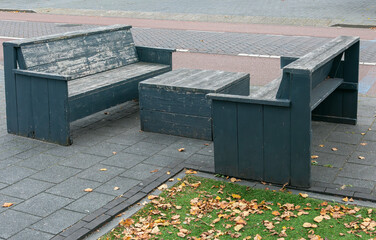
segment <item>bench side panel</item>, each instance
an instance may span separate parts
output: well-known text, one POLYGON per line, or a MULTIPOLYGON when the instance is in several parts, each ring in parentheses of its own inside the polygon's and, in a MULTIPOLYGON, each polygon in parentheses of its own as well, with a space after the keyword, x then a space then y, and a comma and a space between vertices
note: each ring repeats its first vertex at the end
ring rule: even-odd
POLYGON ((117 31, 102 32, 97 34, 74 36, 67 38, 56 39, 53 41, 43 42, 21 46, 21 53, 24 60, 25 69, 39 72, 43 72, 64 75, 71 75, 77 77, 89 75, 137 62, 138 58, 132 35, 130 29, 125 29, 117 31))

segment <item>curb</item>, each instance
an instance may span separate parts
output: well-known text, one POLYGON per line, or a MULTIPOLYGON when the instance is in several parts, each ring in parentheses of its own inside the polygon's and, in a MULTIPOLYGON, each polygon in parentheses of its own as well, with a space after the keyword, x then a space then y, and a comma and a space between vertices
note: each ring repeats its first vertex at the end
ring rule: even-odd
POLYGON ((10 12, 25 13, 36 13, 36 11, 29 9, 14 9, 0 8, 0 12, 10 12))

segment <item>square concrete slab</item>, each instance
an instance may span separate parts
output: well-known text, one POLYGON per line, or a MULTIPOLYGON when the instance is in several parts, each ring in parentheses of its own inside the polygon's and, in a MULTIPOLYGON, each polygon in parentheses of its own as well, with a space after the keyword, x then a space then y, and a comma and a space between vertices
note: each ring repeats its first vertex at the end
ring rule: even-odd
POLYGON ((358 144, 361 140, 363 136, 361 134, 357 133, 336 132, 331 132, 328 137, 327 140, 331 142, 336 142, 348 144, 354 144, 354 145, 358 144))
POLYGON ((125 168, 115 167, 107 165, 101 164, 101 163, 93 166, 85 170, 77 175, 77 177, 84 179, 100 182, 104 183, 108 181, 126 170, 125 168), (101 169, 106 169, 105 171, 101 171, 101 169))
POLYGON ((184 160, 185 159, 171 157, 167 156, 159 155, 157 154, 145 160, 143 163, 150 164, 163 167, 166 167, 175 168, 173 167, 183 162, 184 160))
POLYGON ((376 181, 376 167, 374 166, 365 165, 349 163, 345 165, 342 171, 340 171, 338 176, 352 178, 356 179, 367 180, 376 181))
POLYGON ((26 229, 20 232, 9 239, 10 240, 48 240, 55 236, 54 235, 45 233, 31 229, 27 228, 26 229))
POLYGON ((0 189, 0 193, 11 196, 24 199, 28 199, 49 188, 53 186, 54 184, 37 180, 28 178, 21 180, 21 181, 11 185, 1 190, 0 189))
POLYGON ((132 188, 133 186, 137 185, 140 181, 137 180, 124 177, 117 177, 113 178, 109 181, 94 190, 97 192, 99 192, 107 194, 114 196, 118 196, 132 188), (116 187, 120 188, 118 190, 114 190, 115 186, 116 187))
POLYGON ((32 178, 49 182, 55 183, 59 183, 63 181, 80 172, 81 170, 76 169, 74 168, 57 165, 55 165, 51 167, 41 171, 36 174, 33 175, 32 178))
POLYGON ((143 180, 153 175, 155 170, 160 170, 162 167, 157 166, 153 165, 140 163, 140 164, 137 165, 126 171, 119 176, 121 176, 126 178, 130 178, 138 180, 143 180))
POLYGON ((36 222, 41 219, 41 218, 28 214, 15 211, 11 209, 0 213, 0 237, 5 238, 3 239, 8 239, 12 236, 21 231, 25 228, 36 222))
POLYGON ((19 162, 16 165, 33 169, 38 170, 42 170, 50 166, 63 161, 67 159, 59 157, 58 157, 51 155, 44 154, 41 154, 37 155, 19 162))
POLYGON ((141 162, 147 158, 147 156, 144 156, 133 154, 121 152, 120 152, 115 155, 101 162, 103 164, 127 169, 131 168, 137 164, 141 162))
POLYGON ((7 202, 8 203, 13 203, 13 206, 7 208, 1 207, 0 208, 0 212, 1 212, 14 208, 18 204, 23 201, 25 200, 19 198, 8 196, 9 195, 0 194, 0 202, 1 206, 2 204, 7 202))
POLYGON ((376 181, 363 180, 351 178, 348 178, 339 176, 335 179, 334 183, 336 184, 353 186, 354 187, 360 187, 370 189, 370 193, 371 192, 376 184, 376 181))
POLYGON ((29 199, 22 203, 15 206, 14 209, 23 212, 42 217, 45 217, 65 206, 72 202, 73 200, 66 198, 46 193, 41 193, 29 199))
POLYGON ((73 202, 64 208, 66 209, 87 214, 88 214, 96 210, 115 198, 112 196, 105 194, 95 192, 91 192, 86 195, 73 202))
POLYGON ((74 168, 86 169, 87 168, 94 165, 103 160, 106 159, 105 157, 92 155, 92 154, 79 153, 70 157, 66 160, 59 163, 61 165, 74 168))
POLYGON ((123 152, 146 156, 151 156, 157 153, 163 149, 167 147, 167 145, 153 143, 145 142, 139 142, 123 150, 123 152))
POLYGON ((360 164, 365 165, 376 166, 376 152, 362 152, 356 151, 349 157, 347 161, 350 163, 360 164), (362 159, 363 158, 365 159, 362 159))
POLYGON ((17 166, 9 166, 9 167, 2 169, 0 169, 0 182, 2 182, 8 184, 12 184, 21 180, 35 173, 36 173, 36 171, 31 169, 26 168, 17 166))
POLYGON ((113 156, 114 151, 115 152, 119 152, 126 148, 126 146, 115 143, 103 142, 101 143, 96 145, 85 150, 83 151, 90 154, 99 156, 108 157, 113 156))
POLYGON ((129 130, 125 132, 124 133, 110 138, 106 140, 107 142, 120 144, 128 146, 132 145, 141 141, 147 137, 147 134, 144 133, 139 131, 139 128, 137 128, 137 131, 133 130, 129 130))
POLYGON ((89 188, 96 189, 94 188, 98 187, 101 183, 88 180, 82 179, 76 177, 72 177, 63 182, 62 182, 51 188, 46 191, 46 192, 57 195, 73 199, 77 199, 88 193, 84 191, 84 189, 89 188))

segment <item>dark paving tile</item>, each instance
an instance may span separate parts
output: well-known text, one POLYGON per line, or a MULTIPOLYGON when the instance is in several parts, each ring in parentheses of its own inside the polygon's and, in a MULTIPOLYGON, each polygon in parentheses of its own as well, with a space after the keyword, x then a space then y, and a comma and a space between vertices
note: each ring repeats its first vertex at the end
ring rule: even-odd
POLYGON ((100 156, 108 157, 112 156, 114 152, 119 152, 123 150, 126 146, 114 143, 103 142, 101 143, 84 150, 84 152, 95 155, 100 156))
POLYGON ((366 143, 368 145, 358 145, 358 146, 357 150, 363 152, 372 152, 376 153, 376 142, 367 141, 363 141, 362 143, 366 143))
POLYGON ((15 157, 10 157, 12 158, 3 159, 5 160, 0 160, 0 169, 4 169, 11 166, 15 165, 19 162, 22 161, 22 160, 15 157))
POLYGON ((312 166, 311 171, 311 180, 314 181, 324 182, 331 183, 333 182, 339 170, 337 168, 333 168, 318 166, 312 166))
POLYGON ((194 140, 189 140, 183 139, 171 145, 159 152, 160 155, 163 155, 178 158, 187 159, 192 155, 200 150, 205 147, 205 141, 199 140, 198 139, 196 143, 194 140), (181 151, 178 150, 184 147, 184 151, 179 152, 181 151))
POLYGON ((121 152, 101 162, 103 164, 117 167, 129 169, 130 168, 141 162, 147 158, 147 156, 144 156, 133 154, 121 152))
POLYGON ((188 163, 200 166, 204 166, 202 165, 209 166, 214 165, 214 157, 209 155, 194 154, 185 161, 185 163, 188 163))
POLYGON ((67 157, 72 156, 78 153, 79 153, 85 149, 86 148, 75 144, 72 145, 68 147, 64 146, 56 146, 55 144, 55 147, 50 149, 45 152, 47 154, 56 156, 61 157, 67 157))
POLYGON ((361 140, 363 136, 357 133, 336 132, 335 132, 331 132, 328 137, 327 140, 331 142, 335 142, 349 144, 358 144, 361 140))
POLYGON ((8 186, 8 184, 0 183, 0 189, 2 189, 8 186))
POLYGON ((123 152, 140 155, 147 156, 151 156, 157 153, 163 149, 167 147, 167 145, 163 145, 159 144, 144 142, 139 142, 123 150, 123 152))
POLYGON ((360 152, 356 151, 348 158, 348 162, 359 164, 374 166, 376 166, 376 152, 360 152), (366 159, 359 159, 359 157, 363 157, 366 159))
POLYGON ((9 240, 48 240, 55 236, 51 234, 50 234, 27 228, 10 238, 9 240))
POLYGON ((115 177, 101 186, 95 189, 96 192, 99 192, 112 195, 113 196, 118 196, 127 191, 140 182, 139 180, 130 179, 125 177, 115 177), (119 189, 118 190, 114 190, 115 187, 119 187, 119 189))
POLYGON ((364 136, 364 140, 367 141, 372 141, 376 142, 376 131, 367 131, 366 135, 364 136))
POLYGON ((156 144, 169 145, 174 143, 182 139, 181 137, 170 135, 161 134, 157 133, 148 133, 148 136, 144 139, 142 141, 156 144))
POLYGON ((370 126, 358 125, 354 125, 342 124, 338 124, 336 128, 333 130, 336 131, 350 133, 363 133, 367 131, 369 127, 370 126))
POLYGON ((79 153, 70 157, 66 160, 59 163, 61 165, 69 167, 76 168, 85 169, 92 166, 105 159, 104 157, 92 155, 90 154, 79 153))
MULTIPOLYGON (((8 208, 0 207, 0 212, 2 212, 6 210, 14 208, 18 204, 23 201, 22 199, 14 197, 9 196, 2 194, 0 194, 0 203, 6 203, 5 202, 9 203, 13 203, 14 205, 8 208)), ((0 204, 1 205, 3 204, 0 204)))
POLYGON ((51 155, 44 154, 41 154, 37 155, 19 162, 16 165, 33 169, 38 170, 42 170, 48 167, 64 160, 66 159, 59 157, 58 157, 51 155))
POLYGON ((72 177, 61 183, 47 190, 46 192, 65 197, 70 198, 77 199, 88 193, 83 191, 85 190, 83 189, 90 188, 94 189, 100 185, 100 184, 101 183, 88 180, 82 179, 76 177, 72 177))
POLYGON ((140 164, 137 165, 131 168, 120 175, 121 176, 126 178, 130 178, 139 180, 143 180, 155 174, 150 171, 159 170, 162 168, 154 165, 140 163, 140 164))
POLYGON ((358 125, 371 126, 375 119, 372 117, 358 117, 357 124, 358 125))
POLYGON ((318 159, 315 159, 317 162, 319 166, 330 165, 336 168, 342 168, 346 162, 346 160, 347 156, 339 155, 331 153, 329 153, 319 152, 318 154, 317 152, 318 159))
POLYGON ((139 131, 140 130, 132 130, 134 129, 126 131, 122 134, 112 137, 106 140, 108 142, 110 142, 125 145, 129 146, 139 142, 146 138, 147 136, 148 135, 144 133, 139 131))
POLYGON ((370 189, 370 191, 376 186, 376 182, 367 180, 362 180, 358 179, 348 178, 339 176, 335 179, 334 183, 342 185, 347 185, 351 190, 351 186, 356 187, 358 187, 370 189))
POLYGON ((0 237, 7 239, 19 232, 30 225, 36 222, 41 219, 39 217, 33 216, 28 214, 15 211, 10 209, 1 213, 0 214, 0 237))
POLYGON ((350 155, 357 147, 357 145, 348 144, 340 143, 328 142, 324 142, 326 143, 321 143, 325 146, 324 147, 320 147, 316 145, 313 146, 313 153, 318 153, 315 155, 319 155, 318 152, 323 152, 336 154, 346 156, 350 155), (332 148, 337 148, 337 151, 332 151, 332 148))
POLYGON ((150 164, 158 166, 166 167, 167 166, 172 167, 172 168, 178 164, 184 161, 184 159, 177 158, 166 156, 156 154, 156 155, 153 156, 145 160, 143 163, 150 164))
POLYGON ((32 225, 31 228, 45 232, 56 234, 60 232, 78 221, 85 216, 85 214, 71 211, 63 209, 61 209, 38 222, 32 225))
POLYGON ((8 184, 12 184, 21 180, 35 173, 36 171, 31 169, 15 166, 11 166, 0 170, 0 182, 1 182, 8 184))
POLYGON ((74 168, 63 166, 56 165, 41 171, 36 174, 33 175, 32 178, 41 180, 54 183, 59 183, 71 177, 72 176, 77 174, 80 170, 74 168))
POLYGON ((106 182, 118 175, 126 170, 126 169, 123 168, 106 165, 100 163, 89 168, 78 174, 77 177, 94 181, 101 182, 106 182), (105 171, 100 171, 100 169, 105 169, 103 168, 108 169, 105 171))
POLYGON ((72 200, 67 198, 62 197, 46 193, 41 193, 37 195, 14 207, 14 210, 16 210, 38 216, 43 217, 45 217, 72 202, 72 200))
POLYGON ((361 165, 359 164, 347 163, 343 169, 339 174, 340 175, 338 176, 351 178, 365 180, 376 181, 376 167, 374 166, 361 165))
POLYGON ((52 186, 54 184, 41 181, 28 178, 21 181, 11 185, 1 190, 0 189, 0 193, 11 196, 18 197, 16 198, 28 199, 38 194, 39 193, 44 191, 52 186))
POLYGON ((199 154, 211 156, 214 156, 214 145, 215 144, 211 143, 209 145, 204 147, 204 148, 197 152, 199 154))
POLYGON ((66 209, 87 214, 92 212, 98 209, 113 199, 114 199, 114 196, 112 196, 105 194, 95 192, 91 192, 86 195, 76 200, 64 208, 66 209))

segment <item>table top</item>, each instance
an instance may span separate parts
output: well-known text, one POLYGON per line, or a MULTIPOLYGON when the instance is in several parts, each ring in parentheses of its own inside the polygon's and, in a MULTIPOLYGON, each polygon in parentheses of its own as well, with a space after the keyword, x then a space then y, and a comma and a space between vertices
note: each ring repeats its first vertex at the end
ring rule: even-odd
POLYGON ((158 88, 178 90, 187 90, 199 92, 219 92, 223 90, 240 81, 244 81, 246 78, 249 82, 249 74, 245 73, 235 72, 229 72, 213 70, 185 69, 177 69, 141 82, 140 83, 140 87, 158 88))

